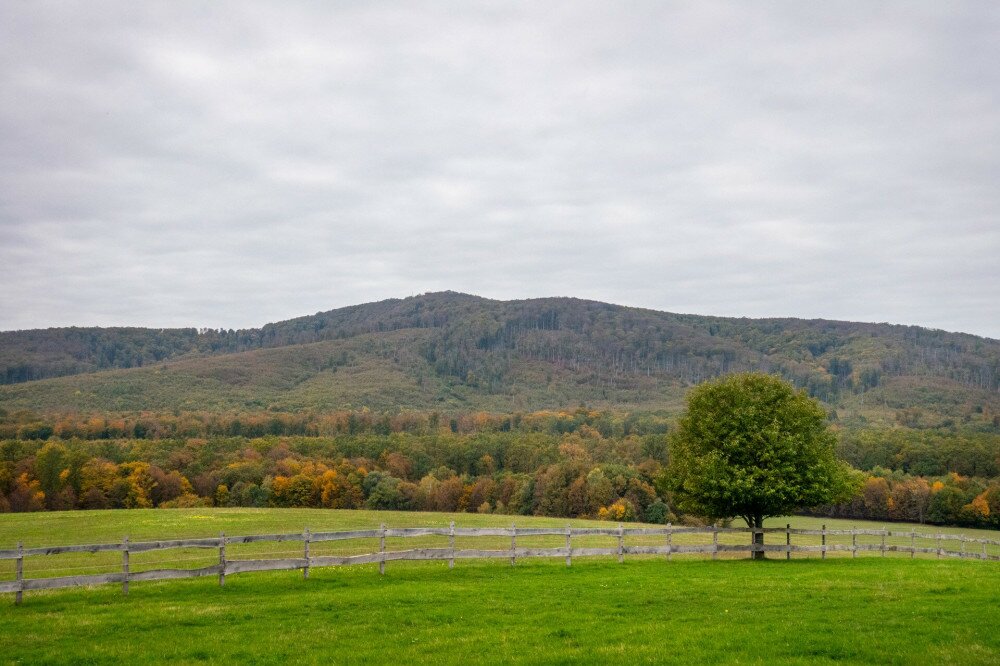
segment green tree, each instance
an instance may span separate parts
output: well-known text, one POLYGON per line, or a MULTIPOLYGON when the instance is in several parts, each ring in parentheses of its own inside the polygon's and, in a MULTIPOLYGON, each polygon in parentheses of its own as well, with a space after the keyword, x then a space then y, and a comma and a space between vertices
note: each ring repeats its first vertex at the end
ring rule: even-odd
POLYGON ((40 449, 35 458, 35 477, 39 482, 42 490, 45 494, 47 504, 51 507, 57 495, 65 484, 65 478, 62 473, 66 466, 67 450, 62 444, 49 442, 40 449))
POLYGON ((928 522, 939 524, 954 524, 960 521, 962 508, 968 502, 965 494, 957 486, 947 485, 932 495, 928 511, 928 522))
MULTIPOLYGON (((671 459, 666 472, 665 482, 679 508, 714 520, 741 517, 751 528, 761 528, 766 517, 785 515, 795 509, 843 501, 850 498, 857 490, 857 476, 849 466, 837 460, 834 453, 835 439, 827 427, 825 412, 818 403, 779 378, 759 373, 748 373, 728 376, 696 387, 687 396, 687 408, 670 440, 671 459)), ((763 544, 763 533, 754 535, 754 543, 763 544)), ((754 558, 762 558, 764 553, 756 550, 754 558)))

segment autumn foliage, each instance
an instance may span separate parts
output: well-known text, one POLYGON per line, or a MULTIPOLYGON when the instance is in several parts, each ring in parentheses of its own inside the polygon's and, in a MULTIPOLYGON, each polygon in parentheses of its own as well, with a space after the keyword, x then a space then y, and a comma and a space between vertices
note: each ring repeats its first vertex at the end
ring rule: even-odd
MULTIPOLYGON (((618 521, 642 520, 657 523, 687 519, 674 508, 664 473, 670 422, 656 415, 612 413, 584 409, 513 414, 474 412, 460 414, 418 413, 379 414, 365 410, 312 414, 202 414, 66 415, 50 419, 26 413, 0 415, 0 512, 80 509, 213 506, 372 508, 592 517, 618 521)), ((860 493, 847 503, 813 509, 815 515, 1000 527, 1000 479, 989 480, 990 460, 1000 457, 984 438, 965 455, 929 439, 912 442, 892 433, 882 440, 869 433, 863 437, 842 434, 838 451, 868 473, 860 493), (900 460, 903 470, 865 463, 870 460, 900 460)))

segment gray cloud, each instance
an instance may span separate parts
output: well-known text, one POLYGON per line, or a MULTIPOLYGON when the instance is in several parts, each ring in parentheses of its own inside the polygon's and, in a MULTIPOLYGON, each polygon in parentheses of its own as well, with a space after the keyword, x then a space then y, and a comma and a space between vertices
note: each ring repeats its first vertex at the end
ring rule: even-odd
POLYGON ((500 298, 569 295, 680 312, 745 316, 792 316, 911 323, 1000 337, 1000 67, 1000 9, 989 3, 490 3, 228 3, 3 3, 0 12, 0 329, 61 325, 249 326, 349 304, 446 288, 500 298))

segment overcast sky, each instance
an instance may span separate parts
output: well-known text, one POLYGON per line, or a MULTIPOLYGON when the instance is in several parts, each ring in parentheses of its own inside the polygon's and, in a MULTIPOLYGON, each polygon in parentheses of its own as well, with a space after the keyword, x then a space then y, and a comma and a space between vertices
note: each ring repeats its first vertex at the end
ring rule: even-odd
POLYGON ((79 325, 247 327, 351 304, 449 289, 502 299, 565 295, 678 312, 739 316, 793 316, 916 324, 1000 338, 1000 8, 997 2, 601 2, 211 2, 48 2, 7 0, 0 4, 0 329, 79 325))

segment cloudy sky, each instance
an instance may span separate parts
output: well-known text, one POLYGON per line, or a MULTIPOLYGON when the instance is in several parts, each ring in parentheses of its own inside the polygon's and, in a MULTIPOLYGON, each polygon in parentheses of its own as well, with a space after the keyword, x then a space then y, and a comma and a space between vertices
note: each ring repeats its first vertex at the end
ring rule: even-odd
POLYGON ((918 324, 1000 338, 1000 8, 995 2, 564 2, 157 2, 47 2, 6 0, 0 8, 0 330, 67 325, 115 325, 245 327, 356 303, 448 289, 502 299, 565 295, 679 312, 741 316, 795 316, 918 324))

